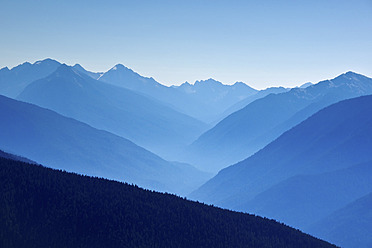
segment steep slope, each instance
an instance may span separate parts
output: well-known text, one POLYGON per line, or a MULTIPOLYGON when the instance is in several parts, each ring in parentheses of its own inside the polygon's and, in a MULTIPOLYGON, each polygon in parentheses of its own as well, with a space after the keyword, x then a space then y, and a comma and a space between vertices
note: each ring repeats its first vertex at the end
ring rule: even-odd
POLYGON ((54 60, 50 59, 46 59, 44 60, 35 62, 33 65, 27 62, 22 64, 15 67, 10 70, 6 67, 0 70, 0 94, 3 95, 14 98, 20 94, 27 85, 36 80, 43 78, 47 76, 56 70, 60 65, 60 63, 54 60))
POLYGON ((178 149, 188 144, 200 134, 206 128, 205 124, 186 115, 180 113, 158 101, 148 98, 133 91, 103 83, 93 79, 84 74, 74 70, 66 65, 62 65, 52 74, 46 78, 38 80, 29 85, 19 96, 17 99, 36 104, 43 107, 51 109, 63 115, 79 120, 99 129, 103 129, 126 138, 147 149, 168 158, 178 149))
POLYGON ((212 79, 204 81, 196 81, 194 85, 187 83, 177 86, 168 87, 159 83, 152 78, 144 77, 130 69, 120 64, 118 64, 100 77, 99 80, 117 86, 133 90, 167 103, 178 110, 202 121, 208 123, 215 121, 216 117, 233 104, 243 99, 256 93, 257 91, 242 83, 237 83, 233 85, 225 85, 212 79))
POLYGON ((244 108, 232 114, 220 122, 213 128, 201 135, 189 148, 184 159, 188 162, 196 164, 198 162, 199 167, 205 170, 215 172, 222 168, 239 161, 253 154, 278 137, 283 133, 323 108, 341 100, 364 95, 372 94, 372 79, 352 72, 349 72, 331 80, 324 81, 306 88, 295 88, 286 93, 278 94, 272 94, 251 103, 244 108))
POLYGON ((116 247, 277 247, 335 247, 330 244, 273 221, 246 214, 233 212, 193 202, 171 195, 147 191, 134 186, 96 178, 91 178, 45 168, 41 166, 32 165, 0 158, 0 233, 0 246, 5 247, 116 247))
POLYGON ((332 242, 335 242, 342 247, 349 248, 357 247, 362 248, 367 248, 372 247, 372 238, 371 234, 372 226, 372 193, 370 193, 365 196, 336 211, 322 220, 307 229, 307 231, 332 242))
POLYGON ((303 122, 282 135, 263 149, 247 159, 220 171, 217 175, 192 194, 192 198, 230 208, 236 209, 246 202, 253 200, 256 196, 277 184, 293 176, 319 174, 344 169, 354 165, 372 160, 372 155, 370 151, 372 144, 372 96, 364 96, 339 102, 320 111, 303 122))
POLYGON ((103 74, 98 80, 105 82, 121 87, 129 89, 149 95, 152 95, 157 88, 163 90, 167 88, 167 87, 159 83, 152 78, 143 77, 137 73, 121 64, 117 64, 112 68, 108 71, 103 74))
POLYGON ((0 96, 0 116, 4 117, 0 123, 0 149, 22 156, 51 167, 79 173, 103 177, 134 183, 148 188, 184 194, 201 184, 209 176, 189 166, 178 164, 173 164, 136 145, 130 141, 107 132, 95 129, 85 124, 31 104, 21 102, 0 96))

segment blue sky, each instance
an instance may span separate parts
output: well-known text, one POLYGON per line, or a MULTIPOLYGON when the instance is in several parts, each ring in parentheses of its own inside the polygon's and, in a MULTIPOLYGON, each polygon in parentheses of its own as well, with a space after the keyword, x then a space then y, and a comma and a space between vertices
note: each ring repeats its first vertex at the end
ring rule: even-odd
POLYGON ((2 33, 0 41, 0 67, 12 67, 26 61, 32 62, 49 57, 68 64, 79 63, 91 71, 106 71, 119 62, 146 76, 151 76, 163 84, 169 85, 209 78, 213 78, 228 84, 238 81, 242 81, 256 88, 263 88, 275 85, 294 86, 310 81, 315 82, 333 77, 350 70, 372 77, 372 0, 334 1, 289 1, 210 1, 206 0, 194 1, 57 1, 30 1, 2 0, 0 6, 0 21, 2 33))

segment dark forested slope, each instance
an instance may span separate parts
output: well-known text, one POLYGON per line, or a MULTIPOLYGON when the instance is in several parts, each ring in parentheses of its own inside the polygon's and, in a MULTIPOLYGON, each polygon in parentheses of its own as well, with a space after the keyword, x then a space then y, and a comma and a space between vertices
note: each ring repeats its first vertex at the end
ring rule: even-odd
POLYGON ((9 159, 0 158, 0 227, 0 247, 151 247, 332 247, 332 245, 274 221, 246 214, 229 211, 193 202, 171 195, 152 192, 131 185, 58 171, 9 159))

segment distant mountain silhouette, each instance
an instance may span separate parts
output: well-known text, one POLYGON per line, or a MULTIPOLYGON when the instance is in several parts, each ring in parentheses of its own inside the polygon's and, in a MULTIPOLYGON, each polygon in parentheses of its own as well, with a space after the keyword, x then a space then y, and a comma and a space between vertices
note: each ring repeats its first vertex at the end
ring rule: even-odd
POLYGON ((243 83, 236 83, 233 85, 225 85, 212 79, 204 81, 196 81, 194 85, 187 83, 177 86, 168 87, 159 83, 152 78, 144 77, 130 69, 120 64, 118 64, 101 76, 98 80, 117 86, 133 90, 167 103, 171 106, 178 110, 202 121, 208 123, 215 121, 216 117, 233 104, 243 99, 256 93, 257 91, 243 83))
POLYGON ((172 195, 153 192, 139 188, 135 186, 96 178, 91 178, 6 159, 0 158, 0 246, 9 248, 60 247, 222 247, 268 247, 285 248, 335 247, 330 244, 274 221, 251 215, 224 210, 183 199, 172 195))
POLYGON ((192 194, 197 199, 223 206, 234 208, 253 198, 276 184, 296 175, 319 174, 344 169, 354 165, 372 160, 372 155, 369 151, 372 146, 372 95, 342 101, 332 105, 320 111, 292 129, 286 132, 277 139, 249 158, 222 170, 213 178, 192 194))
POLYGON ((47 76, 56 70, 60 65, 60 63, 54 60, 50 59, 46 59, 44 60, 35 62, 33 65, 28 62, 26 62, 13 68, 10 71, 7 67, 0 69, 0 94, 3 95, 14 98, 20 94, 27 85, 36 80, 43 78, 47 76))
POLYGON ((100 78, 103 74, 102 72, 92 72, 88 71, 79 64, 75 64, 72 68, 78 71, 86 74, 94 79, 96 79, 96 80, 100 78))
POLYGON ((290 90, 290 89, 282 87, 273 87, 258 91, 257 93, 242 100, 236 103, 223 112, 218 119, 219 122, 231 114, 245 107, 252 102, 256 100, 264 97, 270 94, 277 94, 286 92, 290 90))
POLYGON ((52 111, 30 104, 21 102, 0 96, 0 115, 4 117, 0 123, 0 149, 8 151, 54 168, 90 175, 119 180, 137 184, 147 188, 183 194, 191 191, 208 179, 208 175, 197 170, 189 165, 169 162, 123 138, 105 131, 95 129, 81 122, 60 115, 52 111))
POLYGON ((361 248, 368 248, 372 247, 372 238, 371 234, 372 226, 372 193, 370 193, 365 196, 336 211, 322 220, 314 224, 311 228, 306 229, 317 236, 325 238, 330 241, 335 242, 342 247, 348 248, 352 248, 356 247, 361 248))
MULTIPOLYGON (((285 133, 254 155, 236 164, 221 170, 218 174, 189 196, 190 198, 236 210, 248 211, 282 221, 303 230, 340 208, 362 196, 372 191, 372 155, 370 151, 372 146, 372 95, 342 101, 325 108, 285 133)), ((354 237, 358 239, 358 231, 354 237)), ((337 244, 336 240, 331 240, 337 244)))
POLYGON ((214 127, 203 134, 189 147, 188 151, 184 157, 185 161, 195 164, 204 170, 215 172, 227 166, 242 160, 256 152, 288 130, 323 108, 341 100, 364 95, 372 94, 372 79, 352 72, 348 72, 339 76, 332 80, 323 81, 317 84, 304 88, 294 88, 287 92, 279 94, 271 94, 257 100, 249 104, 244 108, 230 115, 220 122, 214 127))
POLYGON ((308 83, 305 83, 298 87, 301 88, 306 88, 314 84, 310 82, 306 82, 308 83))
POLYGON ((170 156, 174 151, 188 144, 205 130, 207 126, 203 123, 186 115, 176 111, 159 101, 147 97, 130 90, 110 85, 93 79, 83 73, 77 71, 66 65, 61 65, 54 73, 47 77, 36 81, 32 83, 21 93, 17 99, 39 105, 39 106, 51 109, 63 115, 79 120, 99 129, 103 129, 129 139, 137 144, 146 148, 162 156, 170 156))
POLYGON ((152 78, 144 77, 133 71, 132 69, 128 68, 121 64, 117 64, 112 68, 108 71, 103 74, 99 79, 100 81, 107 82, 116 86, 117 86, 129 89, 149 95, 152 95, 154 89, 159 88, 165 90, 167 87, 159 83, 152 78))
POLYGON ((187 99, 188 106, 189 108, 193 107, 193 110, 197 118, 201 119, 209 123, 217 120, 218 117, 227 109, 231 106, 240 101, 256 94, 258 91, 241 82, 237 82, 232 85, 225 85, 213 79, 209 79, 207 80, 197 81, 192 85, 187 82, 174 88, 183 93, 187 99))

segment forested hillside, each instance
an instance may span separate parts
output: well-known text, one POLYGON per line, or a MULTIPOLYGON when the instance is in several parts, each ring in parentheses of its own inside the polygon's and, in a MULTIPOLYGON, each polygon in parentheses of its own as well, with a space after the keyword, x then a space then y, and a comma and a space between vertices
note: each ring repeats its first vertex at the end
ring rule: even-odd
POLYGON ((158 193, 142 189, 132 185, 53 170, 37 165, 28 164, 23 162, 0 158, 0 227, 0 247, 7 247, 122 247, 281 247, 334 247, 329 244, 274 221, 251 215, 229 211, 186 200, 173 195, 158 193))

